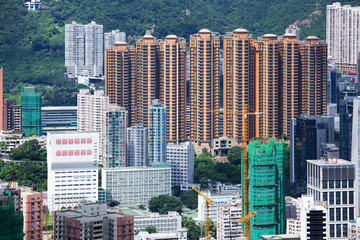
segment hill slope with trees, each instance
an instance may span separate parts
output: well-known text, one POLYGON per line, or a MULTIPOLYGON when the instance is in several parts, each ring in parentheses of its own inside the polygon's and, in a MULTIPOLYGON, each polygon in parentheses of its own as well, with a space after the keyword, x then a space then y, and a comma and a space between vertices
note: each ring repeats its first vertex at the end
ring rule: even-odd
MULTIPOLYGON (((222 34, 240 27, 248 29, 253 36, 260 36, 267 33, 283 34, 288 24, 298 23, 302 30, 301 34, 302 38, 311 35, 316 35, 325 39, 325 22, 326 4, 330 4, 334 1, 326 0, 311 0, 307 1, 295 0, 275 0, 271 1, 259 0, 124 0, 94 0, 90 1, 78 0, 42 0, 44 6, 54 7, 52 11, 29 12, 23 5, 23 0, 0 0, 0 63, 4 68, 4 85, 6 96, 16 99, 20 91, 19 84, 25 83, 45 86, 41 93, 54 92, 64 92, 63 88, 71 87, 70 93, 76 91, 75 84, 64 77, 64 25, 73 21, 84 23, 95 21, 100 24, 104 25, 104 31, 119 29, 127 33, 130 43, 134 43, 138 36, 142 36, 148 28, 153 30, 153 35, 162 39, 169 34, 174 34, 187 38, 202 28, 207 28, 222 34), (315 2, 319 2, 318 11, 316 10, 315 2)), ((58 105, 66 103, 67 98, 44 101, 45 105, 58 105)), ((339 1, 346 4, 359 5, 359 1, 339 1)))

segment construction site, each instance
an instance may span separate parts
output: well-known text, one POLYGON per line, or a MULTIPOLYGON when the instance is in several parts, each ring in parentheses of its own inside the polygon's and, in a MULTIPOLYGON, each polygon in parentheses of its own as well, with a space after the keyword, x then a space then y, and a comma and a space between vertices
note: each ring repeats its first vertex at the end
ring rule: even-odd
POLYGON ((41 115, 41 94, 37 94, 36 91, 35 87, 26 87, 22 86, 21 89, 21 95, 22 117, 22 131, 24 135, 26 135, 31 132, 35 132, 37 136, 41 136, 42 134, 41 115))
POLYGON ((22 213, 20 210, 21 203, 20 200, 20 191, 17 189, 11 189, 11 182, 7 185, 6 189, 0 182, 0 240, 22 240, 24 236, 23 227, 23 221, 24 221, 22 213))
POLYGON ((261 235, 271 235, 284 233, 285 229, 285 213, 284 178, 283 174, 284 160, 284 142, 275 142, 275 139, 270 139, 268 143, 263 144, 258 141, 254 141, 249 144, 247 150, 248 158, 243 154, 241 166, 242 166, 242 194, 243 198, 242 205, 242 217, 250 216, 243 223, 243 227, 245 235, 249 239, 254 240, 261 239, 261 235))

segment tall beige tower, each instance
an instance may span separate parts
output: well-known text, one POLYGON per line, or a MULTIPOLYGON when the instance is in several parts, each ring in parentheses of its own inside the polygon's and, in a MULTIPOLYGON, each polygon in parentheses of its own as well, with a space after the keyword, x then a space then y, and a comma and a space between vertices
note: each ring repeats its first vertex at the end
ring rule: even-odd
POLYGON ((241 142, 243 123, 243 115, 242 113, 245 109, 245 107, 249 107, 250 97, 250 87, 249 87, 251 76, 251 49, 253 40, 249 35, 247 30, 239 28, 230 33, 226 34, 223 41, 224 57, 223 67, 224 71, 223 92, 224 120, 224 136, 237 139, 241 142))
POLYGON ((207 29, 202 29, 196 34, 190 36, 190 135, 190 139, 194 141, 209 142, 211 139, 219 137, 219 107, 220 99, 219 92, 220 68, 219 64, 220 39, 218 33, 211 32, 207 29))
POLYGON ((167 142, 179 144, 178 143, 186 138, 186 63, 186 40, 173 35, 168 35, 164 41, 159 41, 159 55, 160 99, 161 103, 166 106, 167 114, 166 112, 167 120, 167 142))

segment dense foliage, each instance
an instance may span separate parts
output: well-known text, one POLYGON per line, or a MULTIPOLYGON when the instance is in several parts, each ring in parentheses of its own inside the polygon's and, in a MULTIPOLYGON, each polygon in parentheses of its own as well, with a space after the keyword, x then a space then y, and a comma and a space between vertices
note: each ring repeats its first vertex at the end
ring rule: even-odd
MULTIPOLYGON (((95 21, 100 24, 104 25, 104 31, 119 29, 127 33, 129 42, 133 44, 138 37, 144 35, 146 29, 151 29, 156 37, 163 38, 170 33, 187 38, 202 28, 208 28, 221 34, 242 27, 248 29, 255 37, 268 33, 283 34, 287 25, 297 23, 302 29, 301 38, 311 35, 316 35, 325 39, 325 10, 326 4, 331 4, 333 0, 319 0, 309 1, 305 4, 300 0, 280 0, 272 1, 250 0, 127 0, 120 1, 114 0, 94 0, 90 1, 78 0, 42 0, 43 5, 53 7, 52 11, 29 12, 23 5, 24 0, 0 0, 0 62, 0 66, 4 66, 5 90, 6 96, 19 101, 19 84, 26 83, 45 86, 44 105, 74 104, 75 99, 72 95, 74 84, 64 76, 64 25, 73 21, 84 23, 95 21), (319 2, 319 11, 316 11, 315 2, 319 2)), ((339 1, 348 4, 359 5, 358 1, 339 1)))
POLYGON ((183 204, 188 208, 192 209, 196 209, 198 205, 198 193, 194 190, 190 190, 188 191, 182 191, 180 194, 180 198, 183 204))
POLYGON ((232 164, 239 165, 241 164, 242 148, 240 146, 236 146, 231 148, 230 149, 227 155, 228 161, 232 164))
POLYGON ((17 148, 12 149, 10 155, 12 160, 22 160, 41 161, 46 161, 47 159, 47 154, 45 149, 41 149, 41 147, 36 139, 34 139, 29 141, 25 142, 17 148))
POLYGON ((21 164, 9 163, 0 165, 0 179, 4 181, 9 181, 14 171, 16 175, 15 181, 20 185, 31 187, 33 187, 34 191, 42 192, 47 190, 47 166, 46 162, 38 163, 28 161, 21 164))
POLYGON ((208 183, 208 179, 209 179, 225 183, 237 184, 241 183, 241 165, 233 165, 229 163, 222 163, 213 161, 209 155, 203 154, 199 154, 201 155, 195 157, 195 161, 194 180, 196 183, 200 183, 202 187, 207 188, 208 183))
POLYGON ((149 201, 149 210, 152 212, 157 212, 160 214, 166 214, 170 211, 176 211, 180 213, 183 205, 180 199, 176 197, 164 194, 165 195, 161 195, 154 197, 152 197, 149 201))
MULTIPOLYGON (((182 217, 182 226, 187 228, 188 229, 188 233, 187 236, 189 240, 197 240, 201 238, 199 237, 204 237, 205 235, 205 230, 204 223, 202 223, 199 225, 193 220, 187 217, 182 217)), ((217 234, 216 228, 216 224, 210 218, 209 228, 209 232, 212 237, 216 239, 216 232, 217 234)))

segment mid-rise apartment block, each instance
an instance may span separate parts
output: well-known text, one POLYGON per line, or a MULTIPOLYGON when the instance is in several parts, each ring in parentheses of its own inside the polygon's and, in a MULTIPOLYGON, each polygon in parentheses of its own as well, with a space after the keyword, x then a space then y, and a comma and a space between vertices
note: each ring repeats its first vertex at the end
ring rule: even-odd
POLYGON ((99 151, 100 147, 99 140, 99 134, 95 132, 56 132, 47 134, 47 155, 48 177, 48 183, 47 204, 50 212, 59 210, 63 208, 74 207, 83 200, 94 201, 98 201, 98 173, 99 151))
POLYGON ((358 198, 357 200, 358 193, 355 182, 356 178, 356 168, 355 163, 340 159, 329 159, 328 161, 324 160, 307 160, 307 194, 313 196, 315 201, 320 201, 327 202, 328 227, 329 231, 329 239, 341 239, 348 238, 349 220, 354 220, 356 216, 358 208, 358 198))
POLYGON ((108 204, 112 201, 119 201, 121 205, 132 205, 136 206, 140 204, 147 205, 149 200, 153 197, 165 194, 171 195, 171 168, 170 164, 153 164, 153 167, 135 167, 107 168, 102 168, 102 187, 106 192, 106 200, 108 204))
POLYGON ((10 99, 4 99, 3 104, 3 130, 6 131, 10 131, 21 132, 22 116, 21 110, 21 106, 15 105, 12 104, 10 99))
POLYGON ((360 25, 358 24, 360 20, 360 7, 352 7, 348 5, 341 6, 341 2, 336 2, 331 5, 327 5, 326 18, 326 39, 328 46, 328 55, 335 59, 336 66, 340 72, 344 71, 355 70, 356 68, 357 55, 360 50, 359 46, 360 44, 360 38, 359 34, 360 29, 360 25))
POLYGON ((217 210, 217 240, 221 240, 234 239, 239 238, 243 232, 242 229, 241 224, 237 223, 238 220, 241 219, 241 199, 237 199, 228 202, 224 205, 218 207, 217 210))
POLYGON ((212 32, 207 29, 202 29, 196 34, 190 36, 190 134, 189 139, 195 142, 210 142, 211 139, 219 137, 219 119, 220 97, 220 37, 218 33, 212 32))
POLYGON ((177 144, 186 138, 186 106, 187 98, 186 94, 187 90, 186 71, 186 40, 173 35, 168 35, 165 40, 159 42, 159 85, 160 89, 159 100, 165 105, 167 112, 167 141, 173 143, 177 144))
POLYGON ((42 136, 41 122, 41 94, 37 94, 36 91, 35 87, 26 87, 22 86, 21 89, 21 96, 22 118, 22 126, 21 124, 23 134, 26 135, 31 132, 36 132, 34 133, 38 136, 42 136))
POLYGON ((127 153, 127 161, 126 166, 131 167, 146 166, 149 164, 148 153, 148 129, 140 124, 135 124, 137 125, 127 128, 127 147, 126 145, 127 153))
POLYGON ((152 165, 152 163, 166 163, 167 134, 166 121, 167 123, 166 107, 158 99, 154 99, 149 108, 149 161, 152 165))
MULTIPOLYGON (((214 201, 215 202, 211 204, 209 208, 209 218, 215 222, 217 222, 217 208, 224 205, 228 202, 230 201, 234 201, 239 197, 238 195, 226 194, 227 195, 219 194, 211 194, 211 192, 204 192, 202 193, 210 199, 214 201)), ((199 195, 198 196, 198 216, 196 220, 203 221, 205 221, 205 199, 199 195)))
POLYGON ((54 239, 58 240, 77 239, 102 239, 117 240, 121 239, 126 240, 134 240, 134 216, 130 215, 124 215, 117 212, 113 212, 107 211, 107 205, 99 203, 86 203, 81 205, 81 211, 70 210, 56 211, 54 215, 54 239))
POLYGON ((90 24, 82 25, 84 24, 79 24, 74 21, 70 24, 65 24, 65 65, 68 76, 71 77, 83 76, 90 77, 102 77, 103 75, 104 44, 103 41, 103 26, 97 24, 93 20, 90 24))
POLYGON ((32 188, 25 187, 21 187, 21 202, 24 219, 24 231, 25 235, 24 238, 25 240, 38 239, 43 239, 43 193, 34 192, 32 188))
POLYGON ((291 119, 290 140, 290 179, 291 183, 296 183, 296 191, 299 193, 306 193, 306 160, 315 159, 320 159, 320 151, 322 143, 334 143, 335 134, 334 129, 334 118, 325 116, 314 116, 300 115, 298 118, 291 119))
POLYGON ((171 164, 171 181, 172 187, 179 187, 184 184, 190 184, 194 182, 194 146, 191 142, 187 142, 182 144, 177 145, 171 144, 167 145, 167 162, 171 164))
POLYGON ((126 166, 126 140, 127 115, 127 111, 122 107, 115 105, 110 105, 109 107, 105 108, 103 114, 104 120, 104 124, 102 134, 104 138, 103 144, 103 161, 104 167, 111 168, 118 167, 122 167, 126 166))
POLYGON ((152 213, 151 212, 149 216, 136 216, 134 222, 134 227, 135 231, 144 231, 146 228, 151 226, 156 227, 156 232, 161 233, 169 233, 174 232, 178 229, 181 228, 181 215, 177 212, 171 211, 167 213, 169 214, 161 215, 157 212, 152 213))
POLYGON ((110 32, 104 33, 104 48, 105 50, 110 48, 113 47, 116 42, 126 42, 126 33, 124 32, 120 32, 120 31, 118 28, 117 30, 113 30, 110 32))

